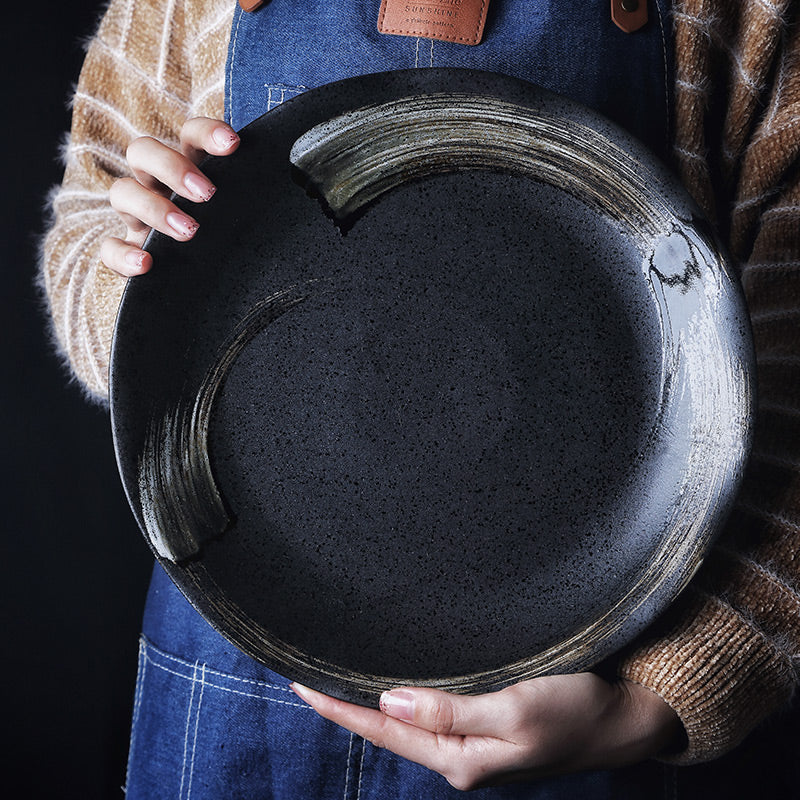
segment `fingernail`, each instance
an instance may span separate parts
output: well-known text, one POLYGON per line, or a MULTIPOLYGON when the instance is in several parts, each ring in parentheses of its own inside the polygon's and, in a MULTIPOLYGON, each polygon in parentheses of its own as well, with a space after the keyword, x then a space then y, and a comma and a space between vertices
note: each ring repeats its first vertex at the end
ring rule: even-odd
POLYGON ((379 702, 380 709, 388 716, 405 721, 413 721, 414 711, 414 697, 413 693, 406 690, 398 689, 382 693, 379 702))
POLYGON ((201 201, 207 201, 214 195, 216 188, 208 179, 203 176, 192 173, 187 173, 184 178, 184 185, 194 199, 201 201))
POLYGON ((212 137, 217 145, 221 148, 227 149, 231 147, 239 141, 238 135, 229 129, 222 127, 216 127, 212 133, 212 137))
POLYGON ((302 700, 311 705, 311 699, 313 695, 313 691, 301 684, 295 682, 291 682, 290 687, 302 700))
POLYGON ((125 253, 124 260, 128 266, 137 271, 142 269, 144 257, 144 253, 140 251, 129 250, 125 253))
POLYGON ((166 215, 166 221, 171 228, 183 238, 191 238, 196 232, 199 226, 198 223, 189 217, 179 213, 171 212, 166 215))
POLYGON ((290 688, 299 695, 304 698, 307 696, 307 690, 305 686, 296 682, 290 683, 290 688))

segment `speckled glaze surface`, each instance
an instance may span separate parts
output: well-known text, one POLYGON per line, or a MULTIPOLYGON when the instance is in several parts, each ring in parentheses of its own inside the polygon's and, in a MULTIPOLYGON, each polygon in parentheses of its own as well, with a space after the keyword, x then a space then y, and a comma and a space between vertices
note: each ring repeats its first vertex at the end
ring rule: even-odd
POLYGON ((435 685, 461 692, 487 691, 538 674, 588 668, 630 640, 672 601, 697 568, 733 499, 749 448, 753 393, 749 327, 738 287, 710 234, 678 183, 635 141, 593 113, 524 82, 486 73, 429 69, 361 77, 316 89, 285 103, 243 130, 239 153, 203 166, 220 190, 209 204, 192 208, 202 226, 193 242, 181 245, 155 233, 148 242, 158 268, 129 282, 118 317, 111 366, 112 424, 123 483, 145 536, 170 576, 205 617, 237 646, 286 676, 362 704, 397 682, 435 685))

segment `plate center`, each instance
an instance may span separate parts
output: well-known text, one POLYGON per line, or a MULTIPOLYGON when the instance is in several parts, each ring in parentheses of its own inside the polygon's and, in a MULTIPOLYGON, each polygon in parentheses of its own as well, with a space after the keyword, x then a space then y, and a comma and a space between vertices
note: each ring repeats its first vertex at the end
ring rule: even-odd
POLYGON ((661 352, 655 309, 642 275, 641 257, 633 242, 566 192, 519 176, 477 172, 437 177, 400 187, 376 202, 322 260, 313 233, 288 239, 264 258, 277 290, 291 284, 293 275, 281 273, 282 256, 301 248, 310 255, 306 270, 315 280, 305 301, 269 325, 248 345, 231 370, 212 419, 210 451, 221 489, 236 518, 236 527, 206 552, 205 565, 240 607, 284 642, 339 664, 378 674, 417 675, 434 650, 445 675, 514 661, 571 635, 630 584, 648 554, 623 544, 638 532, 624 527, 638 516, 637 476, 657 407, 661 352))

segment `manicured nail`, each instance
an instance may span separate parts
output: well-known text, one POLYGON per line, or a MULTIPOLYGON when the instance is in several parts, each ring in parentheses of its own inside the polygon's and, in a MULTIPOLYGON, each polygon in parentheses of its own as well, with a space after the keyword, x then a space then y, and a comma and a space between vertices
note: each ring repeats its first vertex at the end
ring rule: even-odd
POLYGON ((200 201, 208 201, 214 195, 216 188, 208 179, 203 176, 192 173, 187 173, 184 178, 184 185, 189 192, 193 199, 200 201))
POLYGON ((230 148, 239 141, 238 135, 229 129, 222 127, 216 127, 212 133, 212 137, 217 145, 221 148, 226 149, 230 148))
POLYGON ((414 712, 414 697, 413 693, 402 689, 397 689, 382 693, 379 703, 380 709, 388 716, 405 721, 413 722, 414 712))
POLYGON ((142 251, 130 250, 125 253, 124 260, 128 266, 137 271, 141 270, 143 266, 144 254, 142 251))
POLYGON ((311 690, 301 684, 294 682, 290 683, 290 688, 302 699, 306 702, 310 704, 309 699, 311 692, 311 690))
POLYGON ((196 232, 199 226, 198 223, 189 217, 179 213, 171 212, 166 215, 166 220, 169 226, 178 234, 183 238, 191 238, 196 232))

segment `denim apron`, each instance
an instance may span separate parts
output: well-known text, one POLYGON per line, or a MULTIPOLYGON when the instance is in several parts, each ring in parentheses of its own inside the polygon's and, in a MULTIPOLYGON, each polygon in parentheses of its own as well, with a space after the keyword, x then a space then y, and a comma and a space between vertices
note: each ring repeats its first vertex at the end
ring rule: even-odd
MULTIPOLYGON (((130 800, 162 798, 284 798, 316 800, 433 800, 463 797, 438 775, 392 754, 319 717, 289 689, 289 681, 247 657, 216 633, 191 606, 157 566, 148 595, 140 647, 126 790, 130 800)), ((382 35, 376 30, 379 0, 271 0, 254 14, 235 9, 226 68, 225 119, 237 130, 278 104, 310 88, 355 75, 384 70, 450 66, 490 70, 533 81, 598 110, 637 136, 662 158, 668 154, 670 127, 671 51, 665 0, 650 0, 650 22, 634 34, 624 34, 610 21, 609 0, 492 0, 481 44, 472 47, 427 39, 382 35)), ((674 797, 673 773, 653 761, 627 769, 586 773, 473 792, 475 800, 577 798, 585 800, 674 797)))

